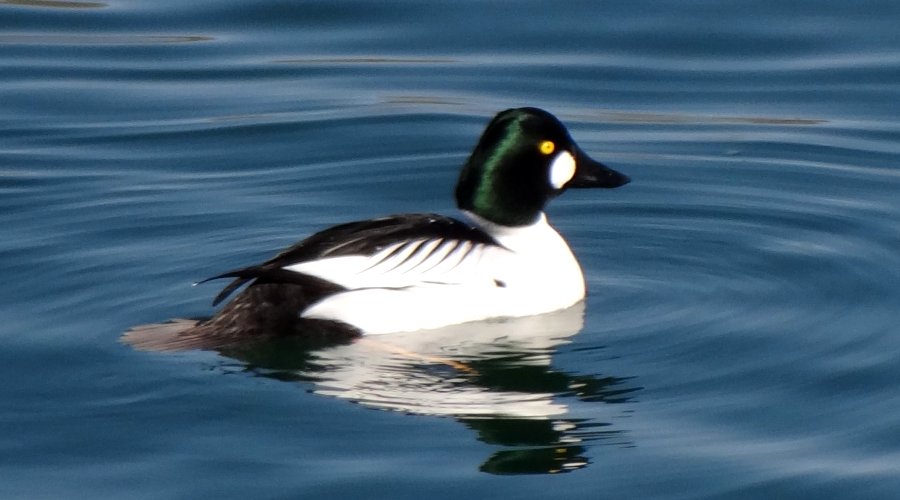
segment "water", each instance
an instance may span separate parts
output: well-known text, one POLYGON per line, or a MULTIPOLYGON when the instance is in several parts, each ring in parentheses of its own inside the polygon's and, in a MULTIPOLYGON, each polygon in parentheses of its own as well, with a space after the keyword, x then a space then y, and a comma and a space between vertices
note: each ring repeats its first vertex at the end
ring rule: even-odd
POLYGON ((900 4, 890 1, 848 2, 496 2, 88 2, 0 0, 0 249, 2 272, 0 348, 0 498, 322 498, 549 498, 896 498, 900 485, 900 362, 900 156, 900 4), (311 232, 341 221, 405 211, 453 212, 451 190, 460 164, 488 119, 500 109, 522 105, 542 106, 560 116, 587 152, 633 177, 632 185, 613 191, 568 193, 553 204, 549 215, 580 256, 591 292, 583 309, 541 319, 493 323, 428 339, 407 336, 315 351, 287 342, 242 351, 136 352, 118 341, 123 331, 137 324, 208 315, 217 286, 190 287, 194 281, 259 260, 311 232))

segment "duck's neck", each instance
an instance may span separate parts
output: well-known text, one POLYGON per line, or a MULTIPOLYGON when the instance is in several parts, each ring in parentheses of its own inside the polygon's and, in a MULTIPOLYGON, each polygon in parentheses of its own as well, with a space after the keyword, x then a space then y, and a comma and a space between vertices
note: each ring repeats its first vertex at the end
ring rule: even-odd
POLYGON ((540 247, 544 245, 548 236, 554 237, 552 239, 561 238, 555 230, 549 224, 545 213, 540 212, 535 222, 528 225, 516 226, 508 226, 495 223, 467 210, 461 212, 472 222, 508 249, 515 250, 540 247))

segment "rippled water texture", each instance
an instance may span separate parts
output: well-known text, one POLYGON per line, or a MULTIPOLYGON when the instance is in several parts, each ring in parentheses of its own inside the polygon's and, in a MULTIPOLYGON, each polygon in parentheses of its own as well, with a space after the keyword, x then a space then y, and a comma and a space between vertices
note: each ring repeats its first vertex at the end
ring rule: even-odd
POLYGON ((661 1, 657 2, 189 2, 0 0, 0 321, 0 402, 0 497, 7 498, 549 498, 895 498, 900 488, 900 330, 900 47, 898 2, 661 1), (121 343, 122 332, 135 325, 211 315, 217 285, 190 286, 200 279, 261 260, 309 233, 342 221, 413 210, 454 214, 451 194, 458 170, 487 120, 501 108, 536 105, 560 116, 584 150, 634 179, 621 190, 565 193, 548 212, 582 262, 590 291, 584 307, 540 317, 461 326, 427 337, 404 333, 327 348, 288 341, 214 351, 144 352, 121 343))

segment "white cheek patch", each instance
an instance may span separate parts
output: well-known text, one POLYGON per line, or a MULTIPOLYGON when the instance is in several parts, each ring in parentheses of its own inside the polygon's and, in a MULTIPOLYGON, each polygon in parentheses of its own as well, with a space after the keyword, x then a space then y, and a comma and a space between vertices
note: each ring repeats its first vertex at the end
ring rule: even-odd
POLYGON ((576 163, 572 154, 567 151, 562 151, 555 157, 550 166, 549 171, 549 180, 551 185, 557 190, 562 188, 565 184, 571 180, 575 173, 576 163))

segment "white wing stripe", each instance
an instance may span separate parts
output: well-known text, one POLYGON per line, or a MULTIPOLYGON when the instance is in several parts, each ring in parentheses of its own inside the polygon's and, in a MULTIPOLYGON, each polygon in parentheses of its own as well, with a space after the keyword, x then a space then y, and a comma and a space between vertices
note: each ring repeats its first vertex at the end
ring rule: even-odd
POLYGON ((390 272, 408 260, 421 246, 426 240, 415 240, 408 242, 404 242, 389 246, 371 257, 370 260, 374 262, 368 267, 360 271, 361 273, 369 271, 379 267, 386 267, 388 268, 379 270, 380 273, 390 272))
POLYGON ((421 262, 420 265, 431 264, 426 268, 418 270, 421 273, 427 273, 432 270, 443 262, 444 262, 447 257, 459 244, 459 240, 445 240, 428 255, 428 257, 421 262))
POLYGON ((439 239, 431 239, 433 240, 428 240, 417 248, 415 253, 410 255, 409 257, 388 271, 391 272, 395 271, 402 274, 405 274, 415 269, 431 255, 436 247, 443 241, 439 239))
POLYGON ((456 240, 454 240, 453 248, 444 255, 440 262, 438 262, 427 271, 442 274, 447 274, 455 269, 462 263, 465 256, 470 250, 472 246, 471 242, 456 240))
POLYGON ((351 290, 370 288, 397 288, 438 285, 463 285, 492 286, 497 275, 504 274, 505 265, 499 265, 510 257, 506 248, 466 240, 435 238, 404 241, 388 245, 373 255, 355 255, 325 258, 286 266, 286 270, 312 275, 341 285, 351 290), (505 254, 505 258, 498 260, 499 254, 505 254))

